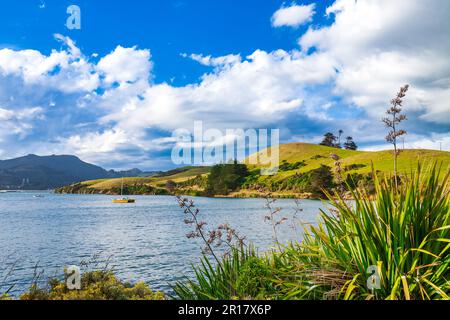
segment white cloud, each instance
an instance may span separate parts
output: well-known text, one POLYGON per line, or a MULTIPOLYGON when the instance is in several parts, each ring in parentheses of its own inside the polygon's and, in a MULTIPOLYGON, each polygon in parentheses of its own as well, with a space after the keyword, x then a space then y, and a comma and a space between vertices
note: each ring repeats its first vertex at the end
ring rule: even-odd
POLYGON ((106 153, 115 151, 118 148, 127 144, 128 140, 125 132, 121 130, 108 130, 102 133, 94 132, 88 133, 82 137, 79 135, 75 135, 68 138, 64 142, 70 149, 75 150, 77 154, 80 154, 86 156, 91 156, 98 153, 106 153))
MULTIPOLYGON (((305 56, 297 51, 290 52, 279 50, 272 52, 258 50, 245 59, 232 55, 221 57, 206 57, 198 55, 193 57, 201 63, 216 67, 213 71, 204 75, 200 83, 179 87, 174 87, 165 83, 142 86, 138 86, 139 91, 132 87, 119 87, 110 89, 98 99, 95 105, 105 110, 105 115, 100 119, 99 124, 126 135, 128 146, 147 152, 159 151, 172 145, 170 139, 149 139, 147 134, 150 128, 164 130, 170 137, 171 131, 181 128, 192 129, 194 121, 203 121, 205 128, 231 129, 236 128, 263 128, 270 124, 277 126, 277 121, 282 121, 291 111, 309 111, 311 117, 325 118, 320 112, 310 112, 304 102, 308 99, 304 89, 308 85, 320 84, 333 78, 334 72, 327 61, 322 61, 320 56, 305 56)), ((104 138, 109 141, 110 131, 94 136, 90 132, 71 139, 69 145, 80 153, 84 150, 90 150, 89 153, 103 149, 90 142, 99 141, 104 138)))
POLYGON ((146 84, 149 80, 152 64, 150 60, 151 55, 149 50, 139 50, 135 47, 131 48, 125 48, 119 45, 114 51, 100 60, 97 66, 97 69, 101 75, 105 76, 104 82, 109 85, 116 82, 120 84, 132 83, 145 80, 146 84))
POLYGON ((0 109, 0 121, 5 121, 13 119, 14 113, 13 111, 1 108, 0 109))
POLYGON ((75 43, 70 37, 64 36, 60 34, 55 34, 54 37, 61 42, 67 46, 72 57, 74 58, 78 58, 82 56, 81 53, 80 49, 77 47, 75 43))
POLYGON ((237 63, 240 63, 242 59, 240 55, 234 55, 232 54, 220 57, 205 56, 200 54, 193 54, 189 55, 185 54, 182 54, 183 57, 188 57, 195 61, 196 61, 203 65, 208 66, 215 66, 213 67, 222 66, 231 66, 237 63))
MULTIPOLYGON (((146 89, 142 94, 142 100, 135 97, 129 98, 127 103, 116 109, 103 118, 103 123, 111 123, 128 132, 144 131, 146 127, 156 127, 170 131, 181 127, 190 128, 195 120, 202 120, 208 127, 221 128, 241 128, 262 126, 282 120, 288 112, 302 109, 303 103, 307 96, 304 90, 305 86, 318 84, 331 79, 334 75, 334 71, 328 62, 315 55, 305 57, 297 51, 291 52, 280 50, 270 53, 258 50, 241 62, 234 58, 232 64, 215 63, 216 67, 212 73, 205 74, 199 84, 182 87, 173 87, 167 84, 154 85, 146 89)), ((230 61, 228 57, 207 58, 207 62, 216 61, 230 61)))
POLYGON ((86 91, 91 91, 98 87, 99 83, 98 75, 94 73, 93 67, 82 55, 80 51, 71 39, 58 34, 54 37, 65 44, 69 50, 55 51, 54 49, 48 57, 35 50, 22 50, 18 51, 9 49, 0 49, 0 75, 4 77, 16 77, 22 80, 25 85, 39 85, 43 88, 59 90, 68 93, 77 92, 81 90, 86 91))
POLYGON ((299 27, 299 26, 312 21, 312 19, 315 13, 315 4, 308 5, 294 5, 287 7, 283 7, 276 11, 272 17, 272 25, 275 27, 289 26, 290 27, 299 27))
MULTIPOLYGON (((217 57, 200 54, 181 55, 211 68, 198 82, 178 87, 165 83, 153 83, 151 50, 117 46, 109 55, 86 57, 69 37, 54 35, 65 46, 46 55, 36 50, 0 50, 0 131, 1 149, 11 155, 34 152, 51 153, 73 153, 98 164, 127 162, 131 164, 148 164, 148 153, 172 146, 171 131, 180 128, 192 129, 194 121, 201 120, 206 128, 218 129, 280 127, 286 135, 319 139, 322 130, 334 130, 338 125, 364 145, 379 144, 386 132, 380 120, 391 98, 402 84, 408 83, 412 86, 405 102, 405 111, 420 128, 409 129, 408 142, 415 147, 436 145, 436 133, 425 134, 427 127, 440 132, 444 148, 449 148, 445 136, 450 136, 450 47, 449 2, 445 0, 416 1, 384 0, 346 1, 338 0, 326 11, 334 23, 324 27, 312 27, 299 39, 300 49, 291 51, 277 50, 270 52, 257 49, 247 58, 236 53, 217 57), (34 142, 16 142, 39 130, 34 142)), ((299 15, 288 15, 283 7, 274 15, 273 24, 295 26, 312 18, 312 13, 299 20, 299 15)))
MULTIPOLYGON (((429 136, 410 134, 404 137, 404 142, 403 140, 399 142, 400 148, 403 148, 403 142, 405 149, 436 150, 440 150, 440 149, 450 151, 450 135, 446 134, 441 134, 433 133, 429 136)), ((379 151, 386 150, 386 144, 378 144, 367 147, 361 149, 367 151, 379 151)))
POLYGON ((449 105, 445 100, 450 94, 450 38, 446 35, 450 33, 449 15, 450 9, 450 2, 445 0, 419 1, 409 1, 407 5, 402 0, 376 0, 354 1, 337 0, 332 6, 327 9, 327 15, 335 15, 335 21, 330 27, 310 28, 307 33, 300 38, 299 43, 304 53, 314 47, 322 58, 331 62, 339 72, 336 78, 335 93, 343 97, 349 102, 363 108, 374 118, 379 118, 386 108, 390 98, 394 95, 400 86, 409 83, 411 87, 406 104, 406 110, 423 112, 422 120, 450 124, 449 105))
POLYGON ((0 141, 1 141, 13 135, 19 137, 19 139, 23 139, 30 134, 34 127, 34 122, 37 120, 44 120, 44 110, 40 107, 24 108, 16 110, 12 110, 0 107, 0 120, 1 124, 0 133, 0 141))

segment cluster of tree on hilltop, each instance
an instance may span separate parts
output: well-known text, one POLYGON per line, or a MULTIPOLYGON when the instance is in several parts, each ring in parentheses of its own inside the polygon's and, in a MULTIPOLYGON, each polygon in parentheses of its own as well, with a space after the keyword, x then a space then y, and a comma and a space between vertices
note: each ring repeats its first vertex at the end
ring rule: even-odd
POLYGON ((337 136, 330 132, 326 133, 323 140, 320 144, 321 145, 336 148, 342 149, 343 148, 347 150, 357 150, 358 148, 357 144, 354 142, 353 137, 349 136, 348 136, 343 144, 341 144, 341 139, 344 132, 343 130, 339 130, 338 136, 337 136))

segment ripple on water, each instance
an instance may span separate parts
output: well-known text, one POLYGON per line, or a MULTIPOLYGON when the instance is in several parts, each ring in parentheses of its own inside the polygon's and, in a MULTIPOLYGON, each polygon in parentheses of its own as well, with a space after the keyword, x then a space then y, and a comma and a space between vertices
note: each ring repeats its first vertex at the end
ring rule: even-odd
MULTIPOLYGON (((191 264, 200 261, 202 243, 185 237, 190 230, 183 222, 184 215, 173 197, 151 196, 139 196, 135 205, 119 206, 112 204, 110 196, 86 195, 64 195, 46 194, 44 198, 33 198, 34 193, 8 193, 0 195, 0 242, 2 246, 0 253, 0 280, 17 261, 13 273, 3 285, 17 284, 12 291, 16 294, 25 290, 31 282, 36 263, 49 276, 62 273, 64 266, 79 263, 101 253, 102 260, 110 257, 111 264, 122 279, 129 281, 146 281, 155 290, 170 290, 172 285, 177 281, 192 275, 191 264)), ((250 241, 262 250, 266 250, 272 246, 272 227, 263 220, 268 211, 264 207, 264 199, 217 199, 195 198, 196 205, 200 208, 201 220, 208 222, 208 227, 213 227, 223 223, 229 223, 250 241)), ((304 222, 315 223, 322 202, 305 200, 300 203, 304 211, 296 215, 304 222)), ((289 224, 284 224, 279 232, 282 242, 299 238, 289 224)), ((282 215, 291 217, 295 209, 294 200, 279 200, 276 205, 283 208, 282 215)))

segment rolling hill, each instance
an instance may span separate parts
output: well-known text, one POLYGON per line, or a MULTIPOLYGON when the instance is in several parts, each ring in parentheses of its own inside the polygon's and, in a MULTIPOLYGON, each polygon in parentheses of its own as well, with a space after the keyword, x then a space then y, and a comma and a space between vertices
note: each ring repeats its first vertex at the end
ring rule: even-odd
MULTIPOLYGON (((372 171, 372 163, 376 171, 388 173, 393 171, 393 156, 392 151, 369 152, 344 150, 324 146, 300 143, 280 145, 280 163, 288 163, 293 164, 301 162, 302 166, 294 170, 280 171, 274 176, 260 177, 261 181, 268 179, 275 181, 280 181, 300 173, 305 173, 318 168, 323 165, 332 167, 334 162, 329 155, 336 154, 341 158, 342 166, 347 174, 352 173, 367 174, 372 171)), ((207 167, 185 167, 176 169, 150 177, 130 177, 124 179, 124 185, 131 188, 135 191, 144 186, 145 193, 154 194, 156 189, 160 191, 164 189, 167 181, 173 181, 179 184, 200 176, 206 177, 211 169, 207 167)), ((450 168, 450 152, 446 152, 430 150, 403 150, 399 156, 398 162, 399 172, 408 173, 415 167, 419 161, 424 162, 436 161, 442 164, 444 168, 450 168)), ((79 184, 62 188, 58 192, 71 193, 118 193, 123 179, 101 179, 87 181, 79 184)), ((249 170, 259 171, 260 166, 249 165, 249 170)), ((255 154, 244 161, 247 163, 259 155, 255 154)))
POLYGON ((156 189, 157 190, 165 189, 166 184, 169 180, 178 183, 184 182, 198 176, 203 176, 208 174, 211 168, 207 167, 184 167, 155 175, 150 177, 132 177, 108 179, 101 179, 85 181, 57 189, 56 192, 65 193, 93 193, 116 194, 121 187, 123 182, 125 188, 135 190, 141 187, 142 193, 149 194, 154 194, 156 189))
MULTIPOLYGON (((393 171, 393 151, 389 150, 374 152, 345 150, 318 145, 299 143, 288 144, 280 145, 280 163, 287 161, 288 163, 305 162, 305 166, 295 170, 280 172, 274 177, 277 179, 283 179, 296 173, 307 172, 320 167, 322 165, 333 166, 334 161, 329 155, 336 154, 341 158, 342 167, 347 168, 346 173, 354 173, 367 174, 372 171, 372 163, 375 170, 388 173, 393 171)), ((402 150, 398 158, 398 171, 401 173, 409 173, 412 169, 416 167, 418 162, 429 162, 436 161, 442 164, 444 168, 450 168, 450 152, 430 150, 417 150, 402 150)), ((256 153, 244 161, 254 163, 256 158, 260 153, 256 153)), ((261 168, 254 165, 249 168, 261 168)))

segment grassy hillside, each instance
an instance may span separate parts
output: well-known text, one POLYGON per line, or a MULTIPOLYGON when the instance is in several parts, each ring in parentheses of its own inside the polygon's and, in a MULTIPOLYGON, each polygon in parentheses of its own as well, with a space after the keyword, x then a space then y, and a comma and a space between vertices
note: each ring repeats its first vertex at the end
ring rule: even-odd
MULTIPOLYGON (((333 166, 334 160, 331 159, 330 154, 336 154, 341 158, 342 166, 347 168, 346 172, 351 173, 355 173, 366 174, 372 171, 372 162, 375 169, 382 172, 393 172, 393 151, 388 151, 371 152, 344 150, 324 146, 301 143, 293 143, 280 146, 280 162, 285 161, 292 163, 305 161, 306 165, 296 170, 281 172, 277 174, 276 179, 283 179, 296 173, 301 173, 310 171, 317 168, 321 165, 333 166)), ((400 153, 398 160, 399 173, 409 173, 412 168, 416 167, 418 161, 435 161, 442 162, 444 168, 450 168, 450 152, 430 150, 405 150, 400 153)), ((246 163, 255 163, 255 159, 260 154, 256 154, 246 159, 246 163)), ((259 166, 249 166, 252 168, 259 168, 259 166)))
MULTIPOLYGON (((210 169, 209 167, 186 167, 172 170, 153 177, 129 177, 123 179, 124 187, 142 186, 146 186, 150 188, 164 188, 167 181, 173 181, 177 183, 180 183, 196 177, 202 175, 208 174, 210 169)), ((86 181, 73 185, 72 190, 77 190, 77 193, 83 193, 91 191, 103 191, 116 190, 116 192, 121 189, 122 182, 122 178, 116 178, 114 179, 103 179, 86 181)), ((59 189, 63 192, 71 192, 69 187, 59 189)))
POLYGON ((155 176, 152 182, 154 184, 161 184, 166 182, 170 180, 178 183, 186 181, 200 175, 204 175, 210 173, 210 167, 184 167, 186 168, 177 169, 169 171, 166 173, 155 176))
MULTIPOLYGON (((393 172, 393 151, 370 152, 343 150, 324 146, 301 143, 280 145, 280 169, 275 176, 253 176, 248 186, 248 190, 243 189, 238 192, 240 196, 257 196, 255 188, 251 187, 260 184, 264 186, 270 186, 274 188, 273 192, 282 196, 288 194, 296 197, 300 192, 298 187, 291 189, 282 184, 288 179, 297 180, 300 174, 306 174, 318 169, 323 165, 333 167, 334 162, 329 155, 336 154, 341 158, 342 167, 345 175, 357 173, 363 175, 367 175, 372 172, 372 163, 376 171, 386 173, 393 172), (302 163, 292 171, 288 165, 283 168, 283 164, 291 164, 302 163)), ((172 181, 178 184, 177 193, 188 193, 192 191, 201 193, 204 187, 198 184, 211 172, 209 167, 185 167, 176 169, 151 177, 123 178, 125 189, 133 194, 167 194, 166 183, 172 181), (200 176, 204 178, 202 179, 194 179, 200 176)), ((450 153, 430 150, 405 150, 400 153, 398 160, 399 173, 409 173, 412 169, 417 167, 418 162, 429 162, 436 161, 442 164, 444 169, 450 168, 450 153)), ((117 194, 120 190, 122 179, 106 179, 87 181, 60 189, 59 192, 78 193, 104 193, 117 194)), ((247 164, 254 163, 258 153, 245 160, 247 164)), ((256 165, 248 165, 250 171, 259 172, 260 167, 256 165)), ((289 185, 296 185, 291 181, 289 185)))

